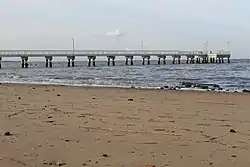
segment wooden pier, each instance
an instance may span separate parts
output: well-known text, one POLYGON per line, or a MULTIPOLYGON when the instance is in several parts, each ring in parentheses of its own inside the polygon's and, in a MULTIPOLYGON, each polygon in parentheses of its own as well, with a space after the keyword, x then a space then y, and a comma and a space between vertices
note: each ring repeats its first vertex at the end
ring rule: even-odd
POLYGON ((17 57, 21 57, 21 68, 28 68, 29 66, 28 59, 31 57, 45 57, 45 67, 52 67, 53 65, 52 61, 54 57, 65 57, 68 61, 68 67, 72 66, 73 68, 75 65, 75 59, 79 57, 88 57, 88 66, 96 66, 96 59, 99 57, 107 57, 107 66, 115 66, 115 57, 125 57, 125 65, 134 65, 133 61, 135 56, 140 56, 142 59, 142 65, 150 65, 150 58, 154 56, 158 58, 158 64, 166 64, 166 57, 172 57, 172 64, 181 64, 181 59, 184 58, 187 64, 202 63, 200 64, 215 63, 220 63, 218 64, 224 63, 225 58, 229 64, 231 55, 229 51, 208 52, 202 51, 189 51, 167 50, 108 50, 0 50, 0 69, 3 58, 17 57), (145 64, 145 60, 147 61, 145 64))

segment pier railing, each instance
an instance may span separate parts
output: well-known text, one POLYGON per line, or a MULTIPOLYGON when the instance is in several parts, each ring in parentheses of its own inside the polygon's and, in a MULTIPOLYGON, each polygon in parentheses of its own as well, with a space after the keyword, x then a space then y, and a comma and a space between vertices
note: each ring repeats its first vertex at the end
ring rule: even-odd
MULTIPOLYGON (((134 55, 132 56, 149 55, 161 55, 172 56, 176 55, 183 56, 191 56, 189 55, 203 56, 208 54, 208 52, 200 51, 190 51, 170 50, 120 50, 71 50, 0 50, 0 57, 16 57, 25 56, 32 57, 53 56, 70 56, 74 54, 76 56, 92 56, 90 55, 97 56, 108 56, 110 55, 119 56, 134 55)), ((212 53, 223 54, 230 54, 230 52, 228 51, 217 51, 219 52, 214 52, 212 53)))

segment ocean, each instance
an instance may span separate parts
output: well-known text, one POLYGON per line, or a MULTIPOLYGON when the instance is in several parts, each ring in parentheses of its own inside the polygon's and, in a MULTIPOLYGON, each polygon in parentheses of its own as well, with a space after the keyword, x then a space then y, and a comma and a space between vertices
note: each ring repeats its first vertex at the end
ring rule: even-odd
POLYGON ((135 61, 133 66, 125 66, 125 61, 116 61, 116 66, 107 66, 107 61, 96 61, 96 67, 87 67, 88 62, 75 61, 75 67, 67 67, 67 61, 63 62, 53 62, 53 68, 45 68, 45 61, 37 62, 29 62, 29 69, 21 69, 21 62, 2 62, 2 69, 0 69, 0 83, 21 83, 44 84, 58 84, 63 85, 86 86, 120 87, 131 87, 131 86, 147 88, 156 88, 164 86, 176 86, 183 82, 189 82, 207 84, 217 84, 226 89, 233 90, 237 90, 250 89, 250 65, 249 60, 237 59, 239 60, 231 60, 231 64, 184 64, 186 63, 172 65, 170 60, 166 65, 157 65, 157 61, 151 61, 151 65, 142 66, 140 61, 135 61))

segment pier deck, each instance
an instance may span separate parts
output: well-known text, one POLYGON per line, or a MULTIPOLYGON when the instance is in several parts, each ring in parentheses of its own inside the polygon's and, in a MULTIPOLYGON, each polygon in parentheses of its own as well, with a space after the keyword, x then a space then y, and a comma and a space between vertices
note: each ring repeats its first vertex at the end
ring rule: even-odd
POLYGON ((230 63, 230 59, 231 55, 229 51, 221 51, 210 53, 203 51, 191 51, 169 50, 0 50, 0 69, 1 67, 1 61, 5 58, 16 57, 20 57, 22 62, 22 68, 28 68, 28 57, 44 57, 46 61, 46 67, 52 67, 52 61, 53 57, 66 57, 68 60, 68 66, 74 66, 74 62, 75 58, 80 57, 87 57, 89 61, 88 65, 91 66, 91 64, 95 67, 95 61, 97 57, 107 57, 108 65, 110 65, 110 60, 112 60, 112 65, 115 66, 115 58, 119 56, 125 57, 125 64, 128 65, 128 61, 130 58, 130 65, 133 65, 133 59, 136 55, 142 57, 142 65, 145 65, 145 59, 147 59, 147 64, 150 65, 150 57, 155 56, 158 58, 158 64, 161 64, 161 60, 163 60, 163 64, 166 64, 166 57, 172 57, 173 61, 171 62, 174 64, 180 64, 181 57, 186 57, 186 63, 194 64, 195 63, 224 63, 224 58, 228 58, 228 63, 230 63))

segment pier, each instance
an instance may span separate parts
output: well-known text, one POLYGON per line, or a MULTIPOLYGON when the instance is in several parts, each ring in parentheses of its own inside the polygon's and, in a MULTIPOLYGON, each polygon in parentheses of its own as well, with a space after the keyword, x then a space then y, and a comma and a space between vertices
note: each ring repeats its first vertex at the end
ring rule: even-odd
POLYGON ((53 66, 53 61, 52 63, 54 57, 65 57, 68 62, 68 67, 75 67, 75 60, 80 57, 88 57, 88 66, 96 66, 96 62, 97 58, 102 57, 107 57, 107 66, 115 66, 115 57, 124 57, 124 64, 128 66, 134 64, 134 57, 142 57, 142 65, 150 65, 150 57, 158 57, 158 65, 162 64, 165 65, 167 56, 172 58, 172 64, 181 64, 181 59, 185 59, 187 64, 195 64, 195 63, 199 64, 216 63, 220 64, 225 63, 225 58, 227 61, 227 63, 230 63, 230 59, 231 55, 229 51, 208 52, 204 51, 190 51, 168 50, 0 50, 0 69, 1 67, 2 61, 5 58, 16 57, 20 57, 21 63, 21 68, 28 68, 29 66, 28 61, 30 57, 45 57, 45 67, 50 68, 53 66))

